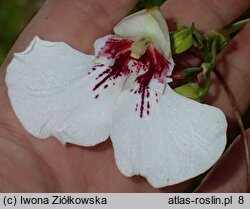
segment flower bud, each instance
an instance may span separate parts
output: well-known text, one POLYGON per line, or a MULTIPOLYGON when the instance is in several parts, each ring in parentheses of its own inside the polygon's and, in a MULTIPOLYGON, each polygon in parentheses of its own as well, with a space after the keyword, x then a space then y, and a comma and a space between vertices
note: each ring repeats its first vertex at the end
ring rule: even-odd
POLYGON ((191 48, 191 47, 193 44, 192 29, 190 28, 186 28, 188 29, 183 29, 179 31, 174 32, 171 37, 172 39, 172 49, 175 54, 179 54, 184 52, 191 48))
POLYGON ((204 47, 203 40, 204 42, 204 37, 201 32, 198 31, 194 26, 193 24, 192 28, 193 26, 193 46, 199 49, 202 49, 204 47))
POLYGON ((221 49, 225 47, 228 43, 229 39, 228 36, 225 35, 222 30, 217 30, 213 32, 213 35, 217 37, 218 43, 218 48, 221 49))
POLYGON ((185 79, 195 76, 201 72, 202 70, 203 69, 199 67, 196 67, 192 68, 187 68, 177 72, 169 76, 169 78, 178 79, 185 79))

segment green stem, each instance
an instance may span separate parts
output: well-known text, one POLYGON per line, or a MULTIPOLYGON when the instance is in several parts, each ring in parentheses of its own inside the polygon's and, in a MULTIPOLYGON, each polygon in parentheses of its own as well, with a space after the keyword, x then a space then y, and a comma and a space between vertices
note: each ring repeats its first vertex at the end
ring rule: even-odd
POLYGON ((205 86, 199 90, 198 95, 201 100, 206 96, 210 88, 211 82, 211 75, 210 71, 207 75, 205 86))
MULTIPOLYGON (((215 65, 216 61, 217 50, 218 46, 218 39, 216 36, 212 44, 211 51, 212 57, 210 63, 214 65, 215 65)), ((211 71, 214 69, 209 70, 211 71)))
POLYGON ((247 175, 247 191, 249 194, 250 190, 250 152, 249 154, 250 146, 249 141, 246 134, 245 129, 241 116, 240 112, 239 107, 231 90, 227 83, 224 80, 222 75, 215 69, 214 72, 217 77, 220 81, 224 89, 227 94, 229 101, 230 102, 235 114, 236 119, 240 128, 242 139, 244 144, 246 161, 247 175))

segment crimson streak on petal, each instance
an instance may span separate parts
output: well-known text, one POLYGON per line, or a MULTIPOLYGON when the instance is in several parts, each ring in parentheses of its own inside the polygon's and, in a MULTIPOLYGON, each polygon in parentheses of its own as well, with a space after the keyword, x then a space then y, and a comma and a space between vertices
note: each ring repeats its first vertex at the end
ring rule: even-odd
MULTIPOLYGON (((142 56, 138 61, 144 62, 146 65, 145 60, 150 64, 147 64, 148 68, 146 72, 143 74, 137 77, 136 82, 139 83, 139 89, 138 93, 142 94, 141 95, 140 114, 141 119, 143 117, 145 102, 145 97, 149 99, 150 96, 149 88, 149 84, 152 78, 153 78, 157 79, 159 83, 164 83, 169 69, 170 63, 157 49, 150 46, 147 50, 145 55, 142 56)), ((150 111, 150 105, 149 101, 148 99, 147 103, 147 115, 149 115, 150 111)), ((158 94, 155 94, 156 98, 156 102, 158 103, 158 94)))
MULTIPOLYGON (((105 84, 107 80, 114 80, 122 76, 127 76, 131 73, 128 67, 128 63, 131 59, 130 55, 131 53, 130 49, 133 41, 132 40, 124 39, 112 39, 112 38, 108 40, 103 48, 101 48, 100 53, 99 51, 98 57, 102 56, 107 58, 108 59, 114 59, 114 64, 110 66, 96 77, 96 81, 97 80, 101 77, 106 76, 94 86, 93 91, 97 90, 101 85, 105 84)), ((108 86, 107 83, 104 87, 105 90, 108 86)), ((112 84, 115 85, 115 83, 112 84)), ((94 68, 96 67, 95 65, 94 68)))
POLYGON ((97 83, 93 89, 93 91, 97 90, 101 85, 105 84, 105 83, 108 79, 113 80, 117 79, 119 77, 124 76, 128 76, 131 72, 128 67, 128 62, 129 62, 131 58, 130 57, 130 51, 127 52, 123 54, 120 54, 118 58, 116 58, 114 65, 110 66, 109 67, 109 68, 100 74, 96 79, 100 78, 101 77, 105 74, 107 75, 98 83, 97 83))

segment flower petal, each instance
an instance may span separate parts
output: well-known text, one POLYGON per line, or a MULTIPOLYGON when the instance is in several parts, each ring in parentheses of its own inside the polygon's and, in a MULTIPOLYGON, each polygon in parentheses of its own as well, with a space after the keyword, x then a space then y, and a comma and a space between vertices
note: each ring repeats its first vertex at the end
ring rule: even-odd
POLYGON ((158 9, 154 8, 147 10, 142 10, 129 16, 125 18, 119 23, 114 27, 114 30, 115 34, 120 35, 124 37, 134 38, 138 38, 148 36, 152 37, 157 45, 164 53, 167 57, 171 57, 171 52, 168 28, 165 20, 158 9))
POLYGON ((155 8, 151 8, 147 10, 151 13, 151 14, 158 22, 158 23, 161 28, 165 38, 164 46, 161 47, 164 48, 165 55, 169 58, 171 58, 172 55, 171 50, 171 44, 169 35, 169 31, 168 27, 166 23, 166 21, 159 9, 158 9, 154 7, 155 8))
POLYGON ((100 53, 105 46, 108 41, 113 39, 116 38, 112 35, 107 35, 105 36, 100 38, 96 40, 94 44, 95 54, 96 59, 95 62, 98 63, 104 63, 108 64, 110 63, 110 59, 109 59, 103 54, 100 53))
POLYGON ((94 56, 85 55, 73 49, 65 43, 58 43, 45 41, 35 38, 27 49, 22 53, 16 54, 7 70, 6 82, 11 103, 16 114, 25 128, 32 134, 39 138, 47 138, 50 136, 55 136, 63 143, 69 142, 80 145, 91 146, 106 140, 109 136, 112 124, 113 111, 116 99, 120 93, 125 78, 121 76, 115 80, 109 79, 104 82, 97 88, 93 90, 102 80, 108 67, 103 64, 97 64, 93 67, 94 56))
MULTIPOLYGON (((174 184, 181 182, 198 175, 204 172, 211 167, 223 152, 226 142, 226 120, 224 114, 218 109, 214 107, 198 103, 177 94, 167 85, 164 94, 149 88, 147 93, 149 96, 144 98, 144 103, 141 102, 141 95, 130 90, 124 91, 118 100, 114 117, 114 123, 111 134, 111 139, 113 143, 117 165, 121 172, 126 176, 141 175, 147 178, 150 184, 156 188, 174 184), (141 111, 144 113, 140 118, 141 111)), ((134 86, 133 90, 140 87, 134 86)))

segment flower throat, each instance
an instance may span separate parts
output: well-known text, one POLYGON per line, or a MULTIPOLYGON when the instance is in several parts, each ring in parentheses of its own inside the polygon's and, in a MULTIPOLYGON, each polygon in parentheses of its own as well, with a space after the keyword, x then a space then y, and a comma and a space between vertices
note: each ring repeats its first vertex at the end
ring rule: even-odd
MULTIPOLYGON (((144 114, 150 115, 150 102, 155 101, 153 102, 159 103, 159 95, 156 91, 152 96, 150 92, 149 84, 152 79, 157 79, 159 83, 164 83, 167 77, 167 74, 169 69, 170 63, 162 54, 159 50, 150 43, 151 40, 146 38, 141 39, 141 42, 129 40, 130 39, 123 39, 109 38, 105 45, 100 51, 97 58, 102 56, 110 60, 114 60, 112 64, 108 66, 107 65, 105 70, 103 70, 104 64, 98 64, 93 67, 92 72, 102 67, 102 72, 100 72, 96 78, 97 83, 93 88, 93 92, 102 87, 104 90, 109 88, 109 83, 112 83, 113 87, 116 83, 116 79, 123 76, 128 77, 134 72, 136 76, 135 82, 138 83, 139 87, 135 89, 131 89, 130 92, 136 94, 140 94, 141 99, 140 104, 136 103, 135 111, 138 112, 140 117, 143 118, 144 114)), ((99 93, 94 97, 99 99, 99 93)), ((91 75, 91 72, 87 73, 91 75)))

